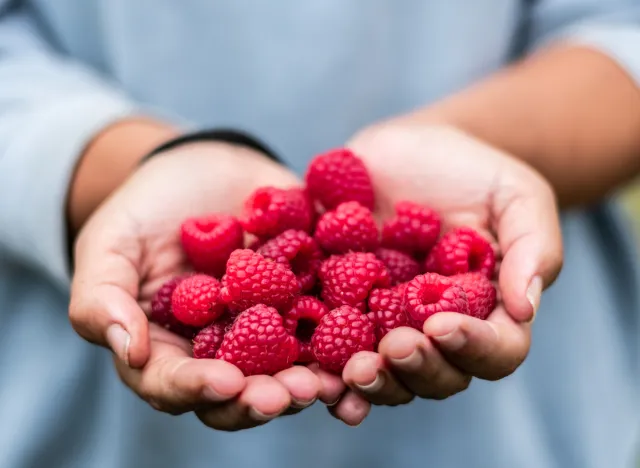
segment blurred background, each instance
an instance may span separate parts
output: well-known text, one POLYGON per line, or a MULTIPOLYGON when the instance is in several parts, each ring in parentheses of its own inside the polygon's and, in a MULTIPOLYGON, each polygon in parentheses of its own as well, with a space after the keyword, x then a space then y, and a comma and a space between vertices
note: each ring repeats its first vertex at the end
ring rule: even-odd
POLYGON ((636 235, 637 235, 640 243, 640 181, 637 181, 632 184, 623 192, 622 196, 623 204, 630 214, 633 220, 636 235))

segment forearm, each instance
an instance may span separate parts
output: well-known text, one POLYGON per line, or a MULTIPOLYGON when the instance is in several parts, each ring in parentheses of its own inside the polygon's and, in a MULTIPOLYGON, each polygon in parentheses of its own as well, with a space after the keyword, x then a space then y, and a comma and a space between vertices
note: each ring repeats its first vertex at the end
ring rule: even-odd
POLYGON ((177 135, 178 130, 168 124, 146 118, 130 118, 119 121, 100 132, 86 148, 80 158, 70 185, 67 207, 67 213, 71 235, 75 235, 98 205, 125 180, 138 163, 145 155, 163 142, 177 135))
POLYGON ((640 169, 640 90, 624 70, 609 57, 597 51, 581 47, 559 46, 533 56, 456 95, 418 112, 421 119, 454 125, 528 162, 546 177, 554 187, 561 205, 566 206, 595 202, 637 174, 640 169))

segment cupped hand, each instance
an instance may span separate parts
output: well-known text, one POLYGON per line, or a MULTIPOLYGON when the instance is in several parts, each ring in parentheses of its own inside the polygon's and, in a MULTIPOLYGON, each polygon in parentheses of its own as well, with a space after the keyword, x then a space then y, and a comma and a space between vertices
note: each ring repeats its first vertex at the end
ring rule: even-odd
POLYGON ((493 242, 501 260, 498 282, 499 304, 486 321, 456 313, 437 313, 426 321, 422 332, 405 327, 394 330, 385 336, 379 345, 377 353, 364 352, 354 355, 345 368, 342 377, 351 389, 331 410, 334 415, 351 424, 359 424, 368 412, 370 404, 399 405, 415 398, 443 399, 466 389, 473 377, 489 380, 497 380, 509 375, 524 361, 530 347, 531 323, 538 307, 542 290, 553 282, 560 270, 563 256, 559 220, 554 194, 548 183, 534 170, 520 161, 457 130, 447 127, 432 127, 407 119, 382 124, 361 132, 348 145, 364 159, 373 179, 378 205, 377 214, 382 220, 392 215, 394 202, 408 200, 424 204, 438 211, 442 216, 444 229, 462 225, 473 227, 493 242))
POLYGON ((290 186, 298 183, 294 175, 256 152, 231 145, 212 143, 188 145, 157 156, 144 164, 94 213, 77 237, 70 309, 70 318, 75 330, 85 339, 113 349, 115 363, 121 378, 131 389, 157 409, 173 414, 194 411, 207 426, 225 430, 236 430, 259 425, 281 414, 293 413, 311 404, 318 398, 328 403, 335 402, 344 389, 341 379, 313 368, 295 367, 273 376, 253 376, 246 379, 234 365, 218 360, 197 360, 190 357, 190 346, 187 341, 148 321, 149 304, 154 293, 166 280, 185 271, 187 264, 179 243, 179 225, 185 218, 214 212, 237 213, 248 194, 260 185, 290 186))

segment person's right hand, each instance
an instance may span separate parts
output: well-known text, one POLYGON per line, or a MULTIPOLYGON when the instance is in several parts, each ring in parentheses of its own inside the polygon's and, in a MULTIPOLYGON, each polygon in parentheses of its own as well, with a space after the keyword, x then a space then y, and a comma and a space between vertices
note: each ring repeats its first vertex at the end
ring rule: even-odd
POLYGON ((280 415, 295 412, 310 405, 318 398, 327 403, 335 403, 345 388, 341 379, 318 370, 297 366, 273 376, 256 376, 245 378, 235 366, 220 360, 197 360, 190 357, 190 347, 187 341, 148 321, 147 316, 151 297, 163 282, 184 271, 187 265, 179 243, 179 225, 186 217, 216 212, 237 213, 247 195, 260 185, 289 186, 299 183, 293 174, 256 152, 227 144, 201 143, 182 147, 157 156, 144 164, 98 208, 80 232, 75 249, 75 266, 70 307, 70 319, 75 330, 88 341, 109 347, 114 351, 116 367, 124 383, 155 408, 173 414, 193 411, 209 427, 224 430, 235 430, 257 426, 280 415))

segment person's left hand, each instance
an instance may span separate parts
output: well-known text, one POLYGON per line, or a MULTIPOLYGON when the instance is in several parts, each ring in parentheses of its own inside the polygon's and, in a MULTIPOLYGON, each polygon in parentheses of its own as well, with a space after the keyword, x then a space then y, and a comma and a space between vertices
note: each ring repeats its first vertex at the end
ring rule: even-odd
POLYGON ((538 307, 542 290, 554 281, 561 268, 563 255, 559 219, 554 195, 550 186, 536 171, 518 160, 455 129, 444 127, 431 127, 405 119, 375 126, 358 134, 347 145, 363 158, 371 174, 377 197, 377 217, 384 219, 392 215, 394 202, 408 200, 424 204, 438 211, 442 215, 444 229, 459 225, 466 225, 474 228, 495 242, 501 262, 498 284, 500 304, 486 321, 455 313, 437 313, 425 322, 423 332, 404 327, 391 331, 379 344, 378 353, 362 352, 353 356, 343 370, 343 379, 350 388, 338 403, 330 408, 331 413, 348 424, 357 425, 367 416, 371 405, 396 405, 408 403, 414 398, 444 399, 466 389, 473 377, 489 380, 497 380, 509 375, 524 361, 530 346, 531 323, 538 307))

